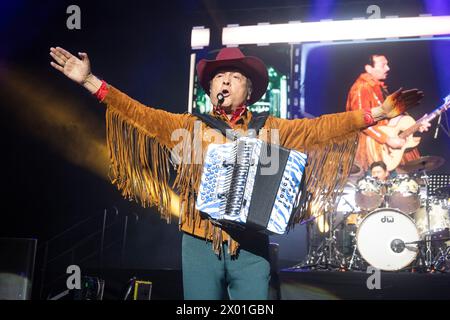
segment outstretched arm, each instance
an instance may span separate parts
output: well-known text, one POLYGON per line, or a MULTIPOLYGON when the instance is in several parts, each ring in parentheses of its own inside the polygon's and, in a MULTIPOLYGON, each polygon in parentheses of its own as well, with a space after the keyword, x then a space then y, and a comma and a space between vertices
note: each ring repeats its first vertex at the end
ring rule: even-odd
MULTIPOLYGON (((366 112, 372 112, 377 116, 382 116, 384 112, 382 106, 378 106, 373 98, 374 95, 373 88, 368 85, 360 84, 362 85, 353 86, 350 92, 347 104, 347 111, 358 110, 363 110, 366 112)), ((372 126, 362 130, 362 132, 381 144, 386 144, 392 148, 401 148, 406 141, 403 139, 396 137, 391 137, 384 133, 383 131, 379 130, 377 126, 372 126)), ((401 95, 403 106, 416 94, 422 94, 416 90, 411 90, 403 91, 400 89, 386 99, 384 105, 390 110, 394 108, 392 105, 401 95)), ((395 113, 400 114, 405 110, 400 107, 395 113)), ((390 118, 394 117, 392 113, 390 118)))
POLYGON ((50 47, 50 54, 53 58, 55 60, 50 63, 52 67, 64 74, 67 77, 77 83, 84 86, 87 90, 93 94, 97 92, 103 83, 94 75, 91 72, 90 62, 87 53, 78 52, 80 59, 66 50, 60 47, 50 47))
POLYGON ((423 93, 415 89, 404 91, 400 89, 388 97, 382 106, 376 107, 366 111, 362 109, 343 113, 325 115, 315 119, 301 119, 291 120, 277 119, 273 118, 273 121, 278 122, 274 125, 280 129, 280 139, 282 144, 289 148, 299 149, 313 145, 323 143, 330 139, 336 138, 358 130, 364 129, 383 119, 389 119, 397 116, 409 109, 417 105, 423 97, 423 93))
POLYGON ((100 100, 108 106, 108 110, 120 115, 122 119, 151 137, 155 137, 159 142, 170 148, 177 142, 171 141, 171 136, 173 131, 182 127, 189 116, 181 114, 176 114, 143 105, 138 101, 131 98, 127 95, 114 87, 105 83, 92 74, 90 61, 86 53, 78 53, 79 58, 61 47, 51 47, 50 54, 54 60, 50 65, 70 79, 86 88, 89 92, 93 94, 97 93, 102 86, 106 86, 106 95, 100 100))
POLYGON ((86 53, 79 53, 77 57, 60 47, 50 48, 50 54, 54 60, 50 65, 70 79, 83 86, 103 103, 107 105, 106 120, 106 137, 110 158, 110 177, 113 184, 117 186, 125 198, 137 200, 144 206, 156 205, 164 218, 170 221, 172 198, 174 194, 169 185, 170 177, 170 154, 167 149, 173 148, 178 141, 172 141, 171 136, 173 131, 184 126, 190 116, 182 114, 175 114, 148 107, 133 99, 112 86, 94 76, 91 72, 90 62, 86 53))

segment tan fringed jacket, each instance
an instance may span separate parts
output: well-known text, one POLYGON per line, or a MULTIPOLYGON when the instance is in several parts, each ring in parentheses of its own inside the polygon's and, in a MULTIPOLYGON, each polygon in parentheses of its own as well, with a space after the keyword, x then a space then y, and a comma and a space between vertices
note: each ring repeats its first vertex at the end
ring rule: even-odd
MULTIPOLYGON (((209 143, 225 143, 221 134, 211 129, 191 114, 176 114, 145 106, 110 85, 103 101, 107 106, 107 141, 111 162, 110 172, 112 181, 126 198, 138 201, 144 206, 157 206, 163 218, 170 222, 170 206, 174 191, 179 194, 180 204, 180 214, 179 227, 183 231, 212 241, 215 252, 220 255, 222 241, 228 241, 230 254, 235 255, 239 244, 229 237, 227 233, 200 216, 199 212, 195 210, 195 200, 201 176, 203 156, 209 143), (174 184, 169 186, 169 170, 171 159, 171 150, 183 159, 176 167, 176 176, 174 184), (191 145, 202 146, 192 148, 191 145)), ((312 207, 316 210, 322 210, 326 200, 336 197, 336 190, 342 190, 352 164, 357 144, 357 132, 367 126, 362 109, 357 111, 326 115, 313 119, 301 119, 289 120, 272 117, 268 118, 259 137, 264 140, 276 143, 278 133, 280 145, 287 148, 299 150, 308 154, 308 165, 305 172, 305 183, 311 197, 294 216, 293 225, 309 217, 312 207)), ((252 116, 251 112, 246 112, 233 128, 246 131, 252 116)))

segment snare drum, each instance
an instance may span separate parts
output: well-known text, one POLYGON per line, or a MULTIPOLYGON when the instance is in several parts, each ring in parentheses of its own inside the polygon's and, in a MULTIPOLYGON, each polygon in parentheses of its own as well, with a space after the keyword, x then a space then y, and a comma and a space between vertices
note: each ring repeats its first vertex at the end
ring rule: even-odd
POLYGON ((367 211, 371 211, 381 206, 384 200, 385 189, 384 184, 380 181, 370 176, 366 176, 358 181, 357 185, 357 189, 355 195, 355 202, 360 209, 367 211))
POLYGON ((387 208, 383 208, 372 212, 365 217, 359 226, 356 237, 357 241, 357 247, 362 257, 372 266, 379 269, 389 271, 394 271, 402 269, 408 266, 415 260, 418 253, 418 245, 410 242, 415 242, 419 240, 419 233, 413 220, 407 215, 397 210, 387 208))
POLYGON ((418 183, 413 179, 407 175, 399 175, 391 181, 389 185, 386 199, 387 203, 390 208, 398 209, 405 213, 410 214, 415 212, 419 209, 420 205, 420 188, 418 183))

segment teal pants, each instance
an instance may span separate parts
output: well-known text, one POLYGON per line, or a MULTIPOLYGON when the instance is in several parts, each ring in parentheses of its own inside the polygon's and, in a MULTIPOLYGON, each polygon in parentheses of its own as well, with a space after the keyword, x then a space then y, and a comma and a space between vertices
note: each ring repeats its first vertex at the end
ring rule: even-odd
POLYGON ((238 300, 267 300, 269 292, 270 269, 269 256, 269 241, 267 236, 259 235, 235 239, 241 244, 237 258, 230 258, 226 242, 222 246, 222 254, 219 258, 213 251, 211 242, 184 233, 182 241, 182 265, 184 296, 185 300, 221 300, 225 299, 238 300))

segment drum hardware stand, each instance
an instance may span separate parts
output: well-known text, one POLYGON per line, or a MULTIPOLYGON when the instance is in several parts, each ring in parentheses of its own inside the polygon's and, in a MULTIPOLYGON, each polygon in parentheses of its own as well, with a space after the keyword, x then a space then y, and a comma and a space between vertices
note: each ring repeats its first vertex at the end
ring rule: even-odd
POLYGON ((440 255, 437 256, 433 263, 436 269, 444 273, 447 268, 446 262, 450 262, 450 246, 447 246, 445 250, 439 247, 440 255), (442 267, 440 266, 443 265, 442 267))
MULTIPOLYGON (((445 248, 443 248, 444 245, 439 246, 437 250, 435 251, 439 251, 435 254, 434 258, 434 261, 432 262, 432 266, 434 270, 442 272, 450 271, 450 246, 446 245, 445 243, 445 248)), ((444 243, 450 240, 450 236, 446 238, 442 238, 431 240, 435 242, 440 242, 444 243)))
POLYGON ((353 252, 350 261, 349 260, 348 270, 352 270, 353 264, 357 265, 356 266, 355 270, 365 270, 365 267, 363 267, 365 262, 358 254, 357 256, 357 244, 355 239, 354 238, 353 252))
POLYGON ((339 252, 336 247, 336 242, 335 231, 345 222, 347 218, 352 212, 348 212, 340 222, 335 226, 333 224, 333 214, 331 214, 335 212, 335 206, 333 206, 333 210, 325 213, 327 215, 329 227, 328 237, 322 240, 316 250, 311 253, 311 247, 307 257, 299 264, 292 267, 293 268, 303 269, 304 268, 310 268, 312 269, 317 268, 330 270, 331 269, 342 269, 345 262, 345 258, 341 259, 342 253, 339 252))
POLYGON ((356 243, 353 245, 354 249, 353 247, 353 251, 349 264, 348 269, 351 270, 354 262, 355 256, 356 258, 356 253, 357 247, 356 243))
MULTIPOLYGON (((448 261, 450 262, 450 246, 447 246, 445 249, 439 248, 439 253, 435 256, 434 260, 427 261, 428 257, 428 249, 431 245, 432 242, 442 241, 446 241, 450 240, 450 238, 436 239, 432 239, 430 234, 428 239, 405 243, 405 245, 410 244, 417 244, 419 252, 418 261, 416 262, 419 272, 432 272, 436 271, 445 272, 445 265, 441 269, 441 265, 448 261), (424 242, 426 248, 424 248, 424 242)), ((408 267, 409 269, 413 269, 415 267, 408 267)))
MULTIPOLYGON (((339 260, 337 256, 342 254, 337 251, 335 244, 336 240, 334 233, 340 225, 340 223, 336 226, 329 225, 329 230, 328 235, 321 242, 315 251, 309 252, 303 263, 298 264, 293 267, 294 268, 328 269, 326 270, 334 269, 341 269, 341 263, 335 260, 339 260)), ((332 216, 329 212, 328 217, 332 216)))
MULTIPOLYGON (((348 269, 348 270, 352 270, 352 267, 355 262, 356 259, 360 261, 361 263, 361 259, 357 256, 357 244, 355 240, 357 239, 353 238, 352 240, 353 244, 353 250, 352 255, 349 262, 348 269)), ((343 221, 347 221, 346 220, 348 216, 356 211, 355 207, 346 199, 343 196, 342 198, 345 202, 345 203, 351 207, 352 211, 351 211, 345 215, 343 221)), ((356 237, 356 235, 353 236, 356 237)))
POLYGON ((418 256, 414 265, 408 267, 403 270, 411 270, 411 271, 415 269, 419 272, 421 273, 425 273, 431 271, 433 268, 431 263, 427 260, 428 258, 428 252, 429 244, 432 241, 430 240, 425 239, 417 241, 404 243, 407 244, 417 244, 418 248, 418 256))
POLYGON ((415 242, 418 246, 419 252, 419 256, 417 260, 416 265, 421 272, 430 272, 441 271, 441 265, 444 264, 445 269, 446 261, 450 261, 450 250, 448 246, 444 249, 441 247, 438 249, 432 246, 432 243, 438 241, 447 241, 444 239, 434 239, 431 230, 431 219, 430 214, 432 210, 430 195, 430 179, 425 170, 420 170, 420 178, 424 182, 426 191, 426 200, 425 204, 426 220, 426 232, 423 239, 415 242), (435 252, 433 248, 439 251, 440 252, 435 252))
POLYGON ((432 240, 431 235, 430 228, 431 230, 430 214, 431 208, 428 197, 429 191, 429 177, 424 169, 422 172, 421 178, 425 183, 426 193, 427 197, 426 202, 426 209, 427 225, 427 229, 428 231, 425 237, 424 243, 425 242, 426 243, 425 262, 425 266, 428 268, 432 268, 432 264, 433 262, 432 260, 431 241, 432 240))

